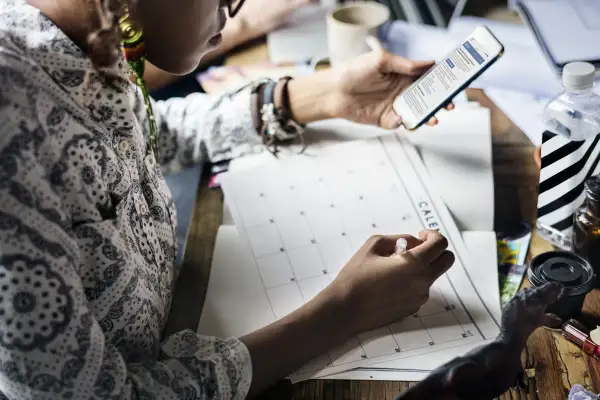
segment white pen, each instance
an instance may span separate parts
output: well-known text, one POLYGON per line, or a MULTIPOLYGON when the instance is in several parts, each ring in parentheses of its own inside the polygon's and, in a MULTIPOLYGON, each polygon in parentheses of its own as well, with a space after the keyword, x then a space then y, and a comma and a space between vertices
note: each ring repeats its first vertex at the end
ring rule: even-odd
POLYGON ((407 240, 403 238, 399 238, 396 242, 395 249, 395 255, 401 255, 407 251, 407 244, 408 246, 407 240))

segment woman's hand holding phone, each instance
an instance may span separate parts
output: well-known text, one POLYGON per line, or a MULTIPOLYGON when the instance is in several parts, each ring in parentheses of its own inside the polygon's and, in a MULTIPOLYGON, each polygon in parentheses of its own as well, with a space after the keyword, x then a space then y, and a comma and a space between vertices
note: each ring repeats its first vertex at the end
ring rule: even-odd
POLYGON ((398 115, 402 115, 405 127, 410 130, 415 129, 433 118, 436 113, 454 97, 497 61, 505 49, 501 44, 486 27, 480 26, 451 53, 432 69, 399 95, 395 100, 393 106, 398 115))
MULTIPOLYGON (((403 122, 403 115, 397 113, 393 107, 393 103, 400 93, 408 87, 434 65, 434 61, 413 61, 390 53, 380 48, 358 57, 338 67, 315 74, 325 77, 324 81, 333 81, 334 90, 330 93, 331 115, 335 118, 342 118, 364 124, 373 124, 385 129, 395 129, 401 126, 403 122)), ((427 124, 434 125, 439 121, 433 116, 427 124)), ((446 108, 450 110, 454 108, 453 104, 449 103, 446 108)))

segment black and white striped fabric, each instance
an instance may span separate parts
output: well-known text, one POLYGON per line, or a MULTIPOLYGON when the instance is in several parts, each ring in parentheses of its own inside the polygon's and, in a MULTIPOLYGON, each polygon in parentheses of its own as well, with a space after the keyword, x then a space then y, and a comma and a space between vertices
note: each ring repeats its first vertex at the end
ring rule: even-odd
POLYGON ((575 212, 583 203, 585 199, 584 186, 585 180, 591 176, 600 173, 600 134, 585 141, 574 142, 562 136, 547 131, 543 133, 542 156, 542 167, 540 175, 538 206, 538 226, 541 224, 552 229, 567 238, 571 236, 573 225, 573 216, 575 212))

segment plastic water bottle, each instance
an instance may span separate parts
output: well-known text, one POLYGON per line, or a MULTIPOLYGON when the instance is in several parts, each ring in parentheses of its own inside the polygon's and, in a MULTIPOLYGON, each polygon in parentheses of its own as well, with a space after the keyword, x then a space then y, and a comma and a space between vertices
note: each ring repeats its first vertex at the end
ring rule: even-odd
POLYGON ((593 92, 595 73, 595 68, 592 64, 584 62, 571 62, 564 67, 562 75, 562 82, 565 90, 546 105, 544 112, 544 121, 546 129, 554 133, 565 137, 572 141, 583 141, 600 133, 600 96, 593 92))
POLYGON ((541 149, 541 164, 538 203, 538 214, 536 224, 538 234, 560 248, 566 250, 570 250, 573 236, 574 216, 585 200, 584 185, 587 179, 600 173, 600 141, 597 137, 600 133, 600 97, 593 91, 595 75, 594 65, 583 62, 574 62, 566 65, 563 70, 562 81, 565 90, 546 105, 543 116, 545 127, 541 149))

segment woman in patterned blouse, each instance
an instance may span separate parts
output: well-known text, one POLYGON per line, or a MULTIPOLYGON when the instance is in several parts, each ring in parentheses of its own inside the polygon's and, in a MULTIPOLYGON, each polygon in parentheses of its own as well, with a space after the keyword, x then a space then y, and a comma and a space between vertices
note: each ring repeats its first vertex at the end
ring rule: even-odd
MULTIPOLYGON (((129 72, 119 50, 120 36, 117 22, 127 0, 1 0, 0 13, 0 398, 21 399, 234 399, 241 399, 266 387, 354 334, 407 317, 426 301, 431 283, 453 264, 446 240, 434 232, 424 232, 419 239, 407 236, 409 251, 391 258, 397 237, 374 237, 347 263, 333 283, 313 300, 283 319, 241 338, 218 339, 186 331, 163 338, 174 283, 175 209, 162 175, 193 164, 229 159, 264 149, 252 121, 250 89, 211 98, 200 94, 153 104, 159 135, 159 159, 147 150, 148 121, 142 96, 128 80, 129 72)), ((379 51, 362 57, 345 66, 288 82, 291 117, 300 124, 333 117, 394 128, 402 122, 390 104, 400 91, 431 66, 432 62, 414 62, 379 51)), ((144 28, 149 62, 171 73, 187 73, 197 65, 203 54, 218 44, 226 9, 237 6, 218 0, 130 0, 128 4, 133 19, 144 28)))

